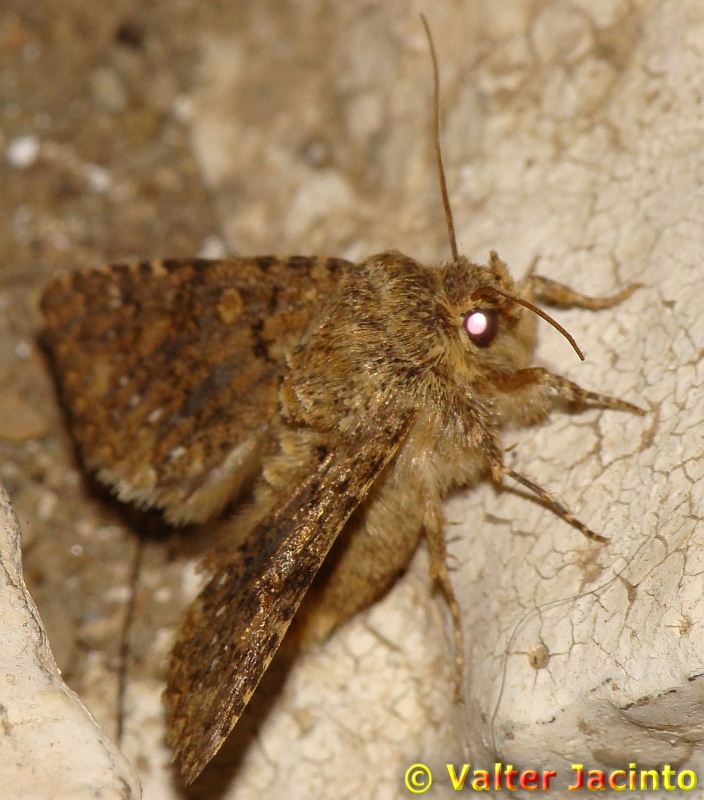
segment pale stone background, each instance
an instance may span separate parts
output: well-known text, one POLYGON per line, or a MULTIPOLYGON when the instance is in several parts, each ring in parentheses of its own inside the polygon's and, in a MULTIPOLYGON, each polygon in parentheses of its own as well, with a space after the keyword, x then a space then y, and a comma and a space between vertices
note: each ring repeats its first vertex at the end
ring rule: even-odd
POLYGON ((105 800, 125 800, 138 796, 139 783, 133 768, 62 680, 35 605, 28 594, 22 577, 19 526, 5 491, 0 485, 0 634, 2 645, 0 656, 0 727, 3 739, 0 748, 0 769, 3 797, 31 800, 56 797, 86 800, 99 796, 105 800))
MULTIPOLYGON (((432 765, 437 779, 428 797, 451 794, 444 762, 490 765, 496 757, 523 767, 556 768, 565 782, 572 761, 603 769, 670 764, 704 773, 702 582, 700 356, 704 342, 704 294, 698 288, 704 214, 704 6, 696 1, 584 0, 418 3, 342 2, 246 3, 199 18, 188 28, 195 71, 171 98, 171 113, 208 195, 212 228, 188 222, 206 254, 325 253, 356 259, 391 246, 431 262, 449 254, 430 140, 431 74, 418 11, 428 13, 441 63, 446 167, 461 251, 479 262, 495 247, 519 277, 535 254, 541 254, 540 272, 588 293, 608 293, 636 280, 645 286, 621 306, 604 312, 555 312, 587 352, 583 365, 557 333, 543 325, 537 361, 589 388, 625 397, 649 410, 643 419, 613 412, 557 413, 540 428, 506 433, 514 467, 555 493, 611 543, 599 548, 529 499, 484 484, 452 500, 446 509, 469 653, 464 705, 453 704, 451 651, 443 602, 431 596, 424 549, 390 595, 290 668, 279 693, 261 697, 201 783, 185 793, 177 787, 162 740, 159 671, 177 615, 157 614, 147 595, 182 604, 194 590, 193 570, 163 557, 147 559, 138 609, 151 609, 154 627, 141 640, 128 690, 125 753, 139 770, 145 799, 408 797, 402 774, 416 760, 432 765)), ((102 644, 115 639, 120 617, 107 615, 76 627, 79 645, 89 647, 87 668, 73 667, 85 702, 108 728, 113 724, 114 665, 102 644)), ((100 532, 118 564, 128 564, 130 536, 92 499, 83 531, 100 532)), ((92 74, 92 94, 120 121, 126 112, 111 80, 128 72, 118 65, 92 74)), ((116 187, 129 185, 130 168, 117 158, 110 164, 116 187)), ((72 489, 55 486, 59 515, 72 489)), ((149 218, 145 205, 135 205, 126 219, 149 218)), ((43 149, 44 160, 56 164, 63 151, 43 149)), ((114 568, 116 588, 124 587, 126 569, 114 568)), ((61 428, 57 411, 44 411, 54 430, 61 428)), ((70 247, 54 269, 70 266, 70 247)), ((147 238, 130 251, 145 253, 147 238)))

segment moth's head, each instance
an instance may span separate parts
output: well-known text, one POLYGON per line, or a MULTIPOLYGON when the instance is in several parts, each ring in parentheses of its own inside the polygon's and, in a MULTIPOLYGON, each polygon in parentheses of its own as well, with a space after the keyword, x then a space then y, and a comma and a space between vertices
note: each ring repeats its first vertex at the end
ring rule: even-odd
POLYGON ((441 295, 445 310, 445 363, 453 364, 471 377, 491 371, 511 371, 526 367, 530 364, 535 346, 537 316, 522 304, 519 288, 511 276, 505 263, 492 251, 488 266, 475 265, 462 257, 440 268, 441 295))
POLYGON ((530 365, 536 341, 536 314, 523 305, 520 290, 504 263, 492 252, 488 266, 477 265, 462 257, 440 266, 427 266, 396 251, 374 255, 363 264, 343 292, 344 304, 334 315, 335 321, 350 320, 342 329, 357 330, 353 339, 345 340, 345 347, 364 352, 364 361, 376 373, 419 376, 439 372, 451 378, 453 372, 460 382, 465 384, 491 372, 513 371, 530 365))

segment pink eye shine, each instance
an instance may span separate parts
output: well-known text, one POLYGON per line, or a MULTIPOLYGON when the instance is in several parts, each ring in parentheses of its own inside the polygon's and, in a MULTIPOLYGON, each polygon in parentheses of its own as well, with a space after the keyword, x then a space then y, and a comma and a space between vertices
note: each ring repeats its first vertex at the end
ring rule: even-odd
POLYGON ((466 326, 467 331, 472 337, 477 336, 482 336, 486 331, 489 324, 487 316, 483 311, 479 310, 473 312, 467 317, 466 326))
POLYGON ((468 314, 465 320, 465 328, 470 339, 476 346, 483 347, 490 345, 498 332, 499 324, 499 319, 498 312, 493 309, 483 309, 479 308, 472 311, 468 314))

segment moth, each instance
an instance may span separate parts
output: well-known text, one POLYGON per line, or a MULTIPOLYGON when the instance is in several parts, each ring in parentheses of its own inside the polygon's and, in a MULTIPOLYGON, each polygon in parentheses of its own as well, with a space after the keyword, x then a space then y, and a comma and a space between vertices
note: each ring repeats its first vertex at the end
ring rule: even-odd
POLYGON ((224 260, 163 260, 119 265, 57 277, 43 293, 44 336, 83 465, 122 500, 162 511, 170 524, 200 523, 218 516, 249 485, 254 501, 233 517, 205 564, 210 580, 186 613, 166 673, 167 735, 188 784, 198 776, 235 725, 282 640, 300 604, 326 557, 327 581, 320 587, 309 638, 321 638, 379 597, 407 566, 423 535, 429 548, 431 573, 447 599, 453 620, 458 676, 464 670, 459 608, 447 568, 442 501, 453 489, 471 485, 487 474, 497 483, 510 476, 536 494, 552 510, 594 541, 606 541, 578 520, 555 497, 504 464, 501 431, 507 423, 533 424, 547 417, 556 400, 641 414, 642 410, 628 402, 587 390, 533 363, 538 314, 556 326, 582 355, 572 337, 534 303, 606 310, 627 298, 636 286, 604 299, 592 298, 533 273, 517 282, 494 251, 484 266, 458 254, 439 146, 439 84, 437 60, 426 21, 435 86, 435 145, 452 252, 451 260, 429 267, 397 251, 381 253, 358 263, 324 257, 261 257, 224 260))

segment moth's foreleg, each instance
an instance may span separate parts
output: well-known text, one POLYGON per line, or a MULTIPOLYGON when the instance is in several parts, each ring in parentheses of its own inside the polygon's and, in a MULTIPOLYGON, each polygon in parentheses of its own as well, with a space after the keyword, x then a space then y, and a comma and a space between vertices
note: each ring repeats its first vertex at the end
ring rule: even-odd
POLYGON ((619 304, 629 297, 639 288, 642 284, 632 284, 621 291, 611 296, 601 298, 588 296, 578 292, 567 286, 540 275, 528 274, 518 285, 520 296, 528 300, 556 307, 569 308, 579 308, 596 311, 610 308, 619 304))

